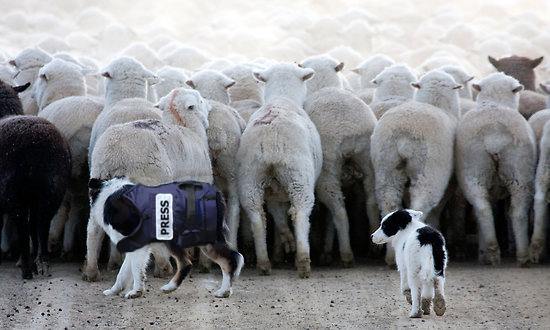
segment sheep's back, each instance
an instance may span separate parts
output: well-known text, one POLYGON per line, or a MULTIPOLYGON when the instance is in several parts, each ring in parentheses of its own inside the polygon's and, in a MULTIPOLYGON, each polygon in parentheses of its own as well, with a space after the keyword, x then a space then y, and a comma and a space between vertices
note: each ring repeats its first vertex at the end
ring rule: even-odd
POLYGON ((0 120, 0 153, 2 157, 0 164, 0 171, 2 175, 0 181, 0 205, 2 209, 18 207, 31 201, 35 203, 43 202, 48 203, 62 197, 67 186, 70 173, 71 157, 68 144, 52 123, 44 119, 33 116, 13 116, 0 120))

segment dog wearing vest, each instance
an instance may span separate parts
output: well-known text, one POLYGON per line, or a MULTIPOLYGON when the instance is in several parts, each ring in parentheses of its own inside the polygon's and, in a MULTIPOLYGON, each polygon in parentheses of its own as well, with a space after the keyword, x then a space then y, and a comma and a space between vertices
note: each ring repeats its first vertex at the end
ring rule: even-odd
POLYGON ((380 227, 372 235, 372 241, 376 244, 390 243, 395 251, 396 261, 401 281, 401 290, 409 304, 413 304, 409 317, 414 318, 421 318, 422 314, 429 315, 432 303, 436 315, 441 316, 445 313, 446 308, 444 294, 445 272, 447 261, 447 254, 444 238, 440 232, 420 221, 423 212, 406 209, 401 209, 388 214, 382 219, 380 227))
POLYGON ((89 185, 92 219, 100 225, 120 251, 126 253, 125 258, 113 286, 102 293, 108 296, 119 294, 125 287, 126 283, 132 279, 132 289, 125 294, 126 299, 142 296, 146 269, 153 244, 164 244, 177 263, 177 270, 170 282, 161 287, 161 291, 167 293, 177 289, 193 267, 186 248, 199 246, 205 255, 220 266, 223 276, 220 289, 215 292, 214 296, 226 298, 232 294, 232 283, 239 275, 244 263, 244 257, 226 243, 227 228, 225 221, 225 203, 221 194, 215 187, 205 183, 193 182, 175 183, 152 187, 135 184, 123 177, 107 180, 91 179, 89 185))

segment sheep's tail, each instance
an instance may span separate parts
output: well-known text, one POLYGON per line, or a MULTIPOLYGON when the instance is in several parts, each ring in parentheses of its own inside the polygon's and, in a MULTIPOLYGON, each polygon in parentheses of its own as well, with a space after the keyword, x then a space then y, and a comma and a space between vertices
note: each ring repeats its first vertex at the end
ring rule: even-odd
POLYGON ((508 145, 513 142, 513 137, 505 126, 496 122, 495 124, 485 127, 484 128, 484 135, 482 141, 486 151, 494 158, 499 156, 497 155, 508 145))
POLYGON ((412 146, 410 138, 406 136, 402 136, 397 142, 397 152, 402 159, 408 159, 413 156, 412 155, 413 146, 412 146))

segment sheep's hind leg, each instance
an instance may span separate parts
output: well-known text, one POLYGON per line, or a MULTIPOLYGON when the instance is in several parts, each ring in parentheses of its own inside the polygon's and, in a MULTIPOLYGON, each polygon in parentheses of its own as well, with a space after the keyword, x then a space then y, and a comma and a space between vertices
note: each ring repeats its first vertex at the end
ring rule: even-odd
POLYGON ((52 220, 49 230, 48 248, 50 252, 55 253, 59 252, 61 249, 61 238, 64 232, 64 228, 67 221, 70 205, 70 193, 67 192, 56 214, 52 220))
POLYGON ((30 244, 29 239, 30 235, 28 217, 28 210, 19 210, 14 212, 9 215, 9 219, 15 222, 17 230, 18 238, 18 246, 20 254, 21 259, 21 263, 22 279, 33 279, 33 271, 32 262, 30 256, 30 244))
POLYGON ((227 221, 229 229, 229 243, 233 248, 237 248, 237 239, 240 222, 240 207, 237 188, 236 182, 230 182, 228 186, 227 197, 227 221))
POLYGON ((84 264, 82 278, 86 281, 93 282, 99 280, 100 276, 98 265, 98 259, 102 241, 105 233, 94 218, 92 213, 90 216, 87 227, 87 239, 86 246, 87 250, 86 255, 86 259, 84 264))
POLYGON ((530 192, 521 190, 511 194, 510 218, 512 222, 516 247, 516 257, 520 266, 526 265, 529 259, 528 248, 529 241, 528 236, 528 215, 530 206, 531 196, 530 192))
POLYGON ((264 179, 262 169, 256 168, 254 173, 249 172, 244 175, 240 175, 239 196, 242 206, 246 213, 250 221, 254 238, 257 266, 261 275, 269 275, 271 272, 271 265, 268 254, 266 239, 266 217, 263 206, 264 200, 264 189, 261 184, 262 180, 264 179))
MULTIPOLYGON (((334 173, 323 171, 318 179, 316 188, 317 196, 322 203, 329 209, 337 232, 340 255, 344 267, 348 267, 352 266, 354 262, 354 258, 350 243, 349 228, 349 220, 345 206, 343 193, 341 189, 340 176, 341 170, 335 170, 334 173)), ((342 167, 339 163, 335 165, 342 167)))

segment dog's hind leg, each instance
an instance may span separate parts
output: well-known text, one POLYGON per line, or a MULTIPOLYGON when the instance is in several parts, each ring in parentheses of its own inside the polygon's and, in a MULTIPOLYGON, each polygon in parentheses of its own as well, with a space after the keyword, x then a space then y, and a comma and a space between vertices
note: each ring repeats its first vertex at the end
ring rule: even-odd
POLYGON ((146 246, 131 252, 126 253, 126 259, 129 259, 133 280, 133 285, 132 289, 125 294, 125 298, 137 298, 141 296, 143 292, 144 283, 146 271, 146 266, 149 260, 150 256, 150 250, 151 250, 149 246, 146 246))
POLYGON ((185 249, 171 249, 172 256, 175 258, 176 262, 177 268, 176 272, 172 278, 169 283, 161 287, 161 291, 165 293, 171 292, 177 289, 190 272, 192 267, 192 263, 190 260, 188 253, 185 249))
POLYGON ((217 264, 219 265, 222 271, 222 283, 220 289, 217 290, 214 295, 220 298, 227 298, 231 296, 232 292, 232 283, 240 274, 240 272, 244 264, 244 257, 239 253, 231 248, 225 243, 215 243, 217 244, 201 247, 201 251, 217 264))

